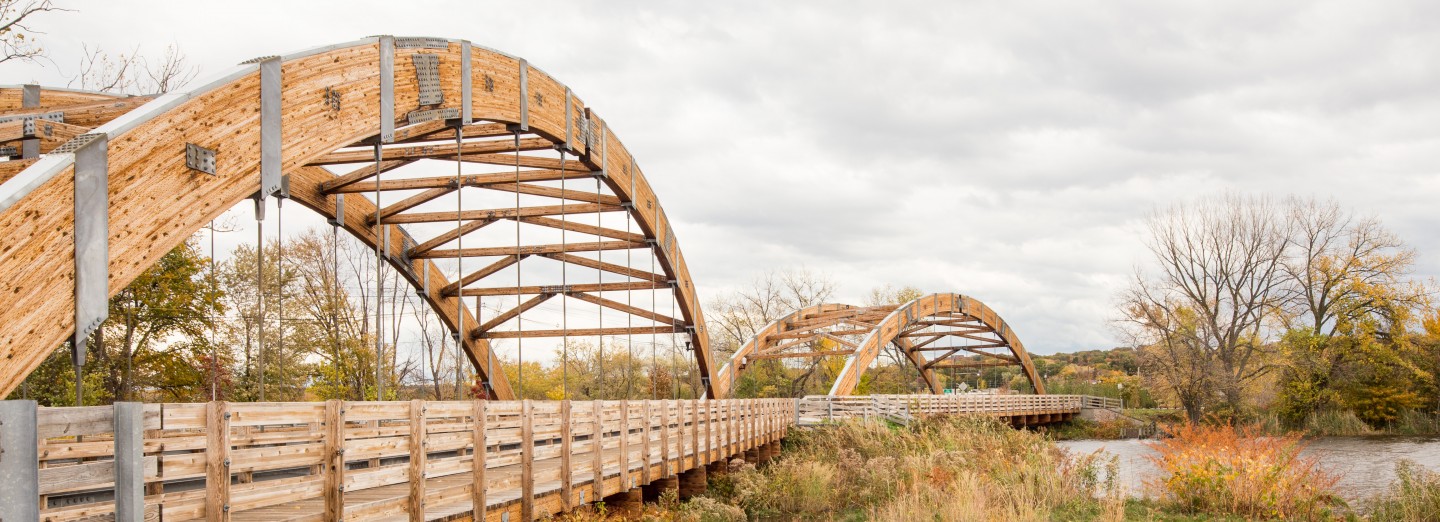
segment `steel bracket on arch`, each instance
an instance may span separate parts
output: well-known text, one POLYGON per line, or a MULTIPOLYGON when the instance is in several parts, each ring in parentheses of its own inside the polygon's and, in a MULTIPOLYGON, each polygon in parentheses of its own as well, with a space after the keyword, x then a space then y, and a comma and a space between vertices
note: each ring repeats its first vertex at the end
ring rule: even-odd
POLYGON ((72 340, 72 360, 78 367, 85 363, 85 341, 108 316, 108 256, 108 137, 103 132, 79 136, 58 149, 57 153, 74 152, 74 193, 75 331, 72 340))
POLYGON ((381 143, 390 143, 394 141, 395 121, 394 92, 394 64, 396 39, 389 35, 383 35, 378 38, 379 50, 380 103, 380 126, 379 139, 381 143))
POLYGON ((327 220, 332 226, 340 226, 344 224, 344 210, 345 206, 343 193, 337 193, 335 196, 335 210, 334 217, 327 220))
POLYGON ((518 60, 519 68, 518 76, 519 80, 519 105, 520 115, 519 130, 524 131, 529 131, 529 113, 528 64, 527 59, 521 58, 518 60))
POLYGON ((283 198, 288 197, 288 191, 282 188, 282 149, 283 145, 282 126, 282 79, 281 58, 277 56, 270 56, 255 59, 250 62, 258 64, 260 77, 260 140, 261 150, 260 159, 261 187, 259 195, 259 202, 270 195, 278 195, 283 198))
POLYGON ((472 98, 472 46, 470 41, 466 40, 460 41, 461 57, 461 89, 462 93, 461 113, 460 117, 462 125, 469 125, 473 123, 472 110, 473 103, 472 98))
MULTIPOLYGON (((25 120, 27 140, 22 141, 21 150, 22 158, 34 158, 39 156, 39 141, 33 137, 34 133, 34 118, 25 120)), ((23 86, 22 99, 22 107, 29 108, 40 107, 40 86, 35 84, 28 84, 23 86)))

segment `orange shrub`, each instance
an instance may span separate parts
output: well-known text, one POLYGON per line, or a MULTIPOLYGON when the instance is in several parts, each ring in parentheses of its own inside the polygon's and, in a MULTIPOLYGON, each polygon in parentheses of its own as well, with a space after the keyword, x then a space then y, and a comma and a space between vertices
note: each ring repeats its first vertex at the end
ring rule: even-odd
POLYGON ((1161 500, 1185 511, 1196 513, 1236 515, 1250 519, 1321 520, 1336 517, 1335 509, 1344 503, 1331 491, 1339 477, 1319 467, 1318 458, 1301 456, 1305 444, 1298 434, 1279 436, 1262 436, 1257 429, 1187 424, 1164 429, 1168 437, 1147 444, 1158 453, 1151 458, 1162 474, 1151 482, 1161 500))

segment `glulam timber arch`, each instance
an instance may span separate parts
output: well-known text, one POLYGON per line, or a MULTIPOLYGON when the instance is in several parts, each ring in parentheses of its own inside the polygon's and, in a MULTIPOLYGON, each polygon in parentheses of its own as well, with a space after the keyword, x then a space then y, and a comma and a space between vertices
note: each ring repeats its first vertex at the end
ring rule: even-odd
POLYGON ((847 356, 846 364, 830 389, 829 395, 847 395, 853 393, 863 374, 884 347, 893 343, 917 369, 931 393, 943 392, 934 371, 938 369, 1019 366, 1039 394, 1045 393, 1044 387, 1024 346, 1005 321, 984 303, 960 294, 943 293, 924 296, 904 304, 861 307, 842 304, 820 304, 798 310, 768 324, 738 349, 727 364, 718 371, 715 388, 719 397, 730 397, 740 373, 756 360, 847 356), (818 350, 813 348, 822 340, 838 349, 818 350))
POLYGON ((9 149, 12 161, 0 163, 0 352, 0 397, 9 393, 61 343, 77 331, 78 267, 91 245, 77 248, 77 236, 96 215, 93 203, 77 212, 77 197, 94 202, 77 180, 77 157, 99 149, 105 171, 103 197, 104 297, 112 296, 214 218, 249 198, 286 197, 323 215, 372 248, 379 243, 387 263, 405 277, 451 330, 462 328, 465 353, 499 399, 515 397, 489 344, 494 338, 559 337, 561 332, 505 330, 501 324, 556 295, 583 301, 638 318, 645 326, 566 331, 570 335, 682 334, 708 390, 713 374, 708 340, 695 289, 670 221, 637 163, 604 121, 565 86, 523 59, 454 39, 380 36, 241 63, 201 86, 158 96, 130 97, 30 86, 0 87, 0 147, 39 140, 39 150, 9 149), (486 277, 528 259, 584 267, 612 277, 592 284, 486 285, 486 277), (570 244, 522 244, 461 239, 502 220, 572 235, 570 244), (425 209, 461 187, 515 194, 518 208, 425 209), (658 289, 679 308, 673 316, 620 302, 616 293, 658 289), (402 175, 401 169, 426 159, 501 170, 430 176, 402 175), (469 296, 512 296, 519 306, 495 317, 479 317, 462 301, 469 296), (601 252, 629 249, 655 258, 654 272, 603 260, 601 252), (465 258, 464 274, 451 281, 435 260, 465 258), (595 178, 604 189, 585 192, 555 181, 595 178), (625 217, 627 230, 599 226, 604 213, 625 217), (411 235, 423 223, 454 225, 431 236, 411 235), (386 193, 380 208, 366 195, 386 193), (585 213, 597 216, 592 223, 574 220, 585 213))

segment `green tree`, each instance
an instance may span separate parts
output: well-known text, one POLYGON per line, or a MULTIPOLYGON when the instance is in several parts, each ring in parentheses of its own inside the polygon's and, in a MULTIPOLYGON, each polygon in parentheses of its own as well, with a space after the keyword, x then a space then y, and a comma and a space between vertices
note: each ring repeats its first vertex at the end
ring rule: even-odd
MULTIPOLYGON (((84 369, 86 404, 107 404, 114 401, 157 400, 188 401, 208 399, 210 381, 223 379, 224 365, 212 363, 210 333, 216 318, 225 311, 221 301, 224 292, 209 282, 206 267, 208 259, 200 255, 192 240, 165 254, 158 263, 145 271, 110 300, 108 317, 92 337, 87 347, 89 357, 84 369)), ((62 347, 28 378, 22 393, 50 406, 73 405, 73 371, 69 367, 68 348, 62 347), (70 389, 62 391, 61 380, 70 389)))

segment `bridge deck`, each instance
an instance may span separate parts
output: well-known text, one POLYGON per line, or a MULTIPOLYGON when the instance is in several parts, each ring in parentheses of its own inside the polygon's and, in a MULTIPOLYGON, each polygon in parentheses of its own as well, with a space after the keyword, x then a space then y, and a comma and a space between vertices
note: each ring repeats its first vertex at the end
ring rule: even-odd
POLYGON ((791 426, 864 418, 904 422, 931 414, 992 415, 1020 425, 1065 421, 1095 399, 1077 396, 966 395, 930 396, 812 397, 797 399, 631 401, 375 402, 150 404, 124 403, 106 407, 36 408, 33 401, 0 401, 0 476, 8 479, 0 493, 0 518, 61 521, 97 518, 238 521, 523 519, 551 514, 728 458, 779 440, 791 426), (115 498, 135 499, 118 510, 133 517, 118 516, 115 498), (475 504, 484 506, 483 518, 471 514, 475 504), (598 489, 593 477, 596 468, 604 470, 598 489))

